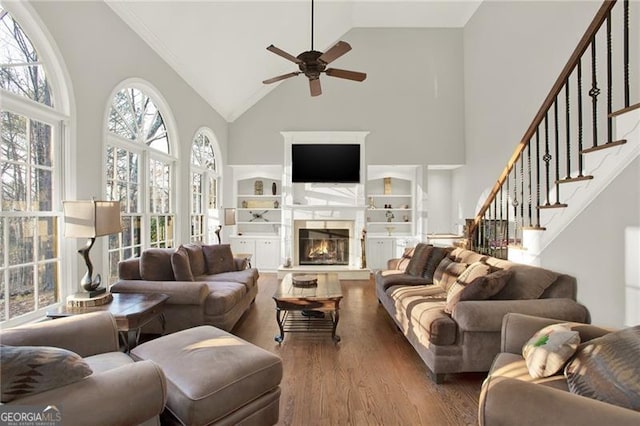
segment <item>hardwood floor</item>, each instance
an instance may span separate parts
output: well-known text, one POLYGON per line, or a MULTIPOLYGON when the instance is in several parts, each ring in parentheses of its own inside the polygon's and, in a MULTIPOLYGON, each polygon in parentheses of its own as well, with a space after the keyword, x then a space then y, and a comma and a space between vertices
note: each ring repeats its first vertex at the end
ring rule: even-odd
POLYGON ((275 304, 272 298, 277 282, 276 274, 261 273, 258 296, 254 305, 234 328, 233 333, 246 340, 279 355, 283 359, 284 375, 281 385, 282 393, 280 401, 280 425, 477 425, 477 403, 481 384, 486 374, 469 373, 447 376, 443 385, 435 385, 427 376, 426 367, 376 299, 373 281, 341 281, 344 297, 341 306, 338 333, 343 339, 335 345, 329 334, 287 333, 281 346, 273 338, 278 332, 275 316, 275 304))

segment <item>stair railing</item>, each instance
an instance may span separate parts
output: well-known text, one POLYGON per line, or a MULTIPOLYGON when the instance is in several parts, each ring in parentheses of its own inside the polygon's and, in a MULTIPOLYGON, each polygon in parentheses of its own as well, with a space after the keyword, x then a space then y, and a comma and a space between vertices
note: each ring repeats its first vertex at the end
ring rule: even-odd
POLYGON ((611 0, 603 3, 572 54, 516 148, 475 218, 467 223, 466 235, 469 247, 479 252, 507 259, 509 245, 521 245, 523 229, 545 230, 540 223, 540 210, 567 207, 561 200, 561 184, 591 179, 594 176, 584 174, 583 155, 603 149, 624 144, 626 140, 613 141, 613 117, 640 107, 640 103, 630 104, 631 92, 637 97, 639 87, 631 87, 630 72, 640 76, 636 63, 630 62, 630 51, 638 58, 640 38, 637 27, 631 39, 629 21, 630 7, 629 0, 611 0), (601 87, 601 72, 605 73, 606 85, 601 87), (605 92, 605 103, 599 97, 605 92), (601 133, 601 128, 606 128, 606 135, 601 133), (602 72, 600 63, 606 64, 602 72), (621 3, 622 7, 614 7, 621 3))

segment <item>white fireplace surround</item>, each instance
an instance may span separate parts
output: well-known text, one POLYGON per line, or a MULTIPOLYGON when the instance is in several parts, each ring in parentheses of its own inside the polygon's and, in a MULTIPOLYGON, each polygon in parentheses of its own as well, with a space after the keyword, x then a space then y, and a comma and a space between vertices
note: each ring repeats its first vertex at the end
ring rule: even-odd
POLYGON ((355 256, 354 247, 357 247, 358 241, 355 237, 354 226, 354 220, 294 220, 294 227, 293 250, 294 255, 293 262, 293 266, 300 266, 299 251, 299 231, 302 229, 347 229, 349 232, 349 259, 351 259, 355 256))

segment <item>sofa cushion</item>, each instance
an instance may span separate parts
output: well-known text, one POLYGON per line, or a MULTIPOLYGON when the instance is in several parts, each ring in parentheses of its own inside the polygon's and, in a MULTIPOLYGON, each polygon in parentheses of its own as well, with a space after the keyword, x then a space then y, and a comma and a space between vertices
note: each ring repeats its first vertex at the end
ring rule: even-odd
POLYGON ((188 253, 190 263, 191 271, 194 277, 197 276, 202 275, 206 273, 206 264, 203 252, 202 246, 194 243, 182 245, 188 253))
POLYGON ((418 277, 421 276, 425 268, 430 254, 434 246, 423 243, 418 243, 415 248, 412 256, 406 268, 405 273, 409 275, 418 277))
POLYGON ((414 334, 423 345, 428 346, 429 344, 440 345, 451 345, 455 343, 457 334, 457 324, 444 311, 444 301, 421 297, 415 298, 408 297, 403 299, 403 305, 411 322, 410 332, 414 334))
POLYGON ((227 272, 211 275, 203 275, 195 278, 200 281, 210 281, 212 282, 217 281, 236 282, 244 284, 249 289, 256 286, 259 275, 257 268, 251 268, 238 271, 227 272))
POLYGON ((566 323, 548 325, 537 332, 524 344, 522 351, 529 373, 532 378, 539 378, 548 377, 557 373, 563 368, 568 360, 576 351, 580 342, 579 332, 571 330, 571 325, 566 323))
POLYGON ((415 249, 415 247, 408 247, 406 248, 405 248, 401 257, 396 264, 396 265, 395 269, 403 271, 406 271, 406 269, 410 261, 413 256, 415 249))
POLYGON ((171 261, 171 256, 174 251, 173 249, 157 248, 150 248, 143 251, 141 255, 140 264, 141 276, 143 280, 154 281, 175 281, 175 278, 171 261))
POLYGON ((67 385, 78 381, 92 374, 91 368, 78 354, 61 348, 42 346, 12 346, 0 345, 0 362, 2 366, 0 370, 1 402, 6 403, 24 397, 67 385))
POLYGON ((209 294, 205 300, 205 314, 210 315, 220 315, 229 311, 238 304, 246 293, 246 288, 243 284, 235 282, 208 282, 206 283, 210 290, 209 294))
POLYGON ((538 299, 547 288, 557 279, 558 274, 552 271, 538 267, 520 264, 513 264, 509 269, 513 272, 513 276, 508 282, 504 289, 494 296, 494 299, 502 300, 538 299))
POLYGON ((478 277, 460 291, 447 300, 447 305, 444 312, 453 313, 455 307, 459 301, 472 300, 487 300, 502 290, 513 273, 508 270, 500 270, 483 276, 478 277))
POLYGON ((456 262, 448 256, 442 259, 434 273, 433 282, 448 291, 461 273, 465 271, 469 264, 456 262))
POLYGON ((484 276, 488 274, 490 270, 490 266, 480 262, 475 262, 467 267, 463 273, 457 278, 455 283, 451 286, 447 292, 447 302, 444 311, 451 314, 459 298, 458 294, 468 285, 469 285, 476 279, 484 276))
POLYGON ((396 285, 406 285, 410 286, 419 285, 428 285, 432 283, 427 280, 419 276, 415 276, 405 273, 398 271, 400 273, 384 273, 387 271, 378 271, 375 275, 377 286, 383 290, 385 290, 391 286, 396 285))
POLYGON ((207 273, 210 274, 216 274, 224 272, 235 271, 235 265, 233 255, 229 244, 220 244, 218 245, 203 245, 202 248, 206 265, 207 273))
POLYGON ((566 366, 565 373, 570 391, 577 394, 634 410, 640 410, 640 360, 640 326, 623 329, 589 341, 580 345, 573 360, 566 366))
POLYGON ((422 275, 426 279, 433 282, 435 272, 437 268, 440 263, 451 251, 453 247, 434 247, 431 251, 422 275))
POLYGON ((193 281, 194 277, 191 270, 189 257, 186 248, 181 244, 178 249, 171 255, 171 262, 174 275, 177 281, 193 281))
POLYGON ((565 391, 568 391, 567 381, 564 375, 560 374, 544 378, 539 378, 535 379, 530 376, 525 360, 520 354, 515 354, 507 352, 497 353, 491 366, 489 374, 489 378, 500 377, 512 378, 528 382, 551 387, 565 391))

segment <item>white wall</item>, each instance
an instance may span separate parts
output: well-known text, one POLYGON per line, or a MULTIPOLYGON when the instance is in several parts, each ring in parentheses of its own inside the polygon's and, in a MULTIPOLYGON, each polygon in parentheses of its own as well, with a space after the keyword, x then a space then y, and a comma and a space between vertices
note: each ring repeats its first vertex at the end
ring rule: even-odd
POLYGON ((427 234, 440 233, 439 234, 456 232, 453 222, 455 217, 453 214, 451 201, 452 183, 452 170, 429 170, 427 173, 427 209, 428 213, 427 230, 427 234))
POLYGON ((308 80, 302 75, 285 81, 230 125, 229 158, 232 164, 281 164, 283 160, 283 141, 280 131, 351 130, 370 131, 366 144, 367 164, 461 164, 464 158, 464 133, 462 29, 353 29, 340 39, 350 42, 353 49, 330 66, 367 72, 367 79, 361 83, 324 76, 320 77, 324 94, 313 98, 309 96, 308 80))
MULTIPOLYGON (((640 227, 640 157, 631 163, 548 247, 543 253, 541 260, 542 266, 574 275, 578 281, 578 300, 589 308, 593 323, 614 327, 622 327, 625 323, 625 270, 631 266, 625 263, 629 261, 625 252, 625 235, 627 228, 640 227)), ((639 259, 630 260, 637 264, 639 259)))
MULTIPOLYGON (((77 198, 103 197, 103 175, 102 171, 105 119, 110 95, 116 86, 125 79, 136 77, 147 81, 157 88, 169 105, 176 122, 179 148, 178 188, 188 188, 191 143, 197 129, 203 126, 211 128, 215 133, 224 157, 226 156, 228 135, 227 123, 189 86, 103 2, 92 1, 88 2, 33 2, 34 8, 55 40, 71 77, 75 97, 74 101, 77 113, 76 156, 77 179, 74 183, 77 198)), ((189 203, 190 191, 179 190, 181 197, 177 202, 177 216, 182 219, 178 233, 178 243, 189 240, 189 203)), ((97 244, 93 250, 92 257, 98 271, 103 270, 101 259, 101 245, 97 244)))

